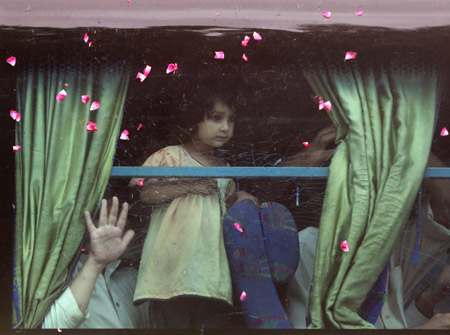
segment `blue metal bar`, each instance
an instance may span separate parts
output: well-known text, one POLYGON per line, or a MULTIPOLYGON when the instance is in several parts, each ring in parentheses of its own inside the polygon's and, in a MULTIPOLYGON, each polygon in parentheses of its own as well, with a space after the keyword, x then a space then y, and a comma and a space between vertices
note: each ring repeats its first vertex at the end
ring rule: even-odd
MULTIPOLYGON (((122 167, 116 166, 112 168, 111 177, 116 178, 122 178, 141 177, 145 178, 152 177, 211 177, 216 178, 220 177, 235 178, 275 178, 284 177, 311 178, 326 179, 328 176, 328 167, 122 167)), ((426 178, 450 178, 450 168, 427 168, 425 175, 426 178)))

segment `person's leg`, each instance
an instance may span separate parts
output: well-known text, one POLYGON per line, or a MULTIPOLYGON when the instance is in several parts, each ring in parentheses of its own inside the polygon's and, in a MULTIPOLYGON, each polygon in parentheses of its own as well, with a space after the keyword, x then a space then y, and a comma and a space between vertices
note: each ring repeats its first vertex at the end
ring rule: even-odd
POLYGON ((189 297, 181 297, 179 298, 174 298, 167 300, 152 301, 150 309, 151 309, 151 315, 156 328, 164 328, 162 329, 171 328, 186 329, 193 328, 192 319, 194 313, 198 302, 189 297))
POLYGON ((242 315, 237 315, 237 310, 232 306, 225 302, 219 300, 203 298, 197 298, 198 302, 195 309, 192 321, 194 328, 205 328, 209 329, 220 328, 246 328, 242 315))

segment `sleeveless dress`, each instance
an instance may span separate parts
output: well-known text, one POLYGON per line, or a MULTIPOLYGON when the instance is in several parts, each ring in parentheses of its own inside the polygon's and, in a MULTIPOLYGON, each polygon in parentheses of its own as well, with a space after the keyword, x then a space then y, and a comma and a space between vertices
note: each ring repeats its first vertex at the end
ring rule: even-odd
MULTIPOLYGON (((225 200, 231 185, 231 179, 217 179, 218 185, 217 194, 206 196, 195 194, 188 194, 177 198, 169 202, 156 205, 151 217, 151 221, 144 245, 134 298, 135 302, 145 299, 166 299, 183 295, 196 296, 219 299, 232 304, 232 287, 229 267, 225 249, 222 228, 222 216, 226 211, 225 200)), ((189 153, 181 146, 170 146, 156 152, 147 159, 143 166, 157 166, 162 167, 185 166, 202 167, 200 163, 191 157, 189 153)), ((164 178, 165 182, 176 182, 177 178, 164 178)), ((150 179, 145 182, 149 183, 158 179, 150 179)))

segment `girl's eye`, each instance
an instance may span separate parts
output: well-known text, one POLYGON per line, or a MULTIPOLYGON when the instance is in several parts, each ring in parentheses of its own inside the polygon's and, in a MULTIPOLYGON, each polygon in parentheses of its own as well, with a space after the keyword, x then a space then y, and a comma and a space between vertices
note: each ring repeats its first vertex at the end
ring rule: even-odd
POLYGON ((229 120, 230 123, 234 123, 235 121, 235 117, 230 117, 229 120))
POLYGON ((213 115, 209 118, 214 121, 219 121, 221 119, 220 116, 214 115, 213 115))

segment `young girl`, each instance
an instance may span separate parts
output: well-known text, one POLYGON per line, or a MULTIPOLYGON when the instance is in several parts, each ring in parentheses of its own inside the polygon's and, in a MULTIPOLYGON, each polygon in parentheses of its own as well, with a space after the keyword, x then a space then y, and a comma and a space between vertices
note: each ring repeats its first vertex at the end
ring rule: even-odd
MULTIPOLYGON (((153 212, 147 237, 144 246, 134 299, 136 302, 152 298, 151 312, 156 328, 227 328, 232 326, 229 315, 232 310, 232 287, 229 267, 225 250, 221 219, 226 210, 226 200, 232 195, 236 202, 246 199, 257 200, 246 192, 234 192, 234 184, 231 179, 175 178, 158 179, 152 178, 144 181, 141 196, 142 201, 156 205, 153 212)), ((199 115, 193 127, 189 129, 191 139, 182 145, 169 146, 151 155, 143 165, 164 167, 181 166, 193 167, 212 166, 226 166, 225 162, 214 154, 214 149, 222 147, 233 137, 235 113, 233 106, 227 99, 218 95, 212 95, 198 109, 199 115)), ((137 185, 139 178, 133 178, 129 185, 137 185)))

